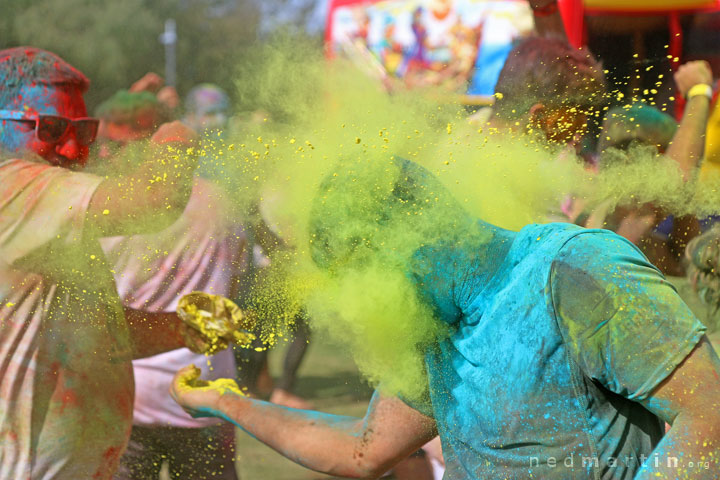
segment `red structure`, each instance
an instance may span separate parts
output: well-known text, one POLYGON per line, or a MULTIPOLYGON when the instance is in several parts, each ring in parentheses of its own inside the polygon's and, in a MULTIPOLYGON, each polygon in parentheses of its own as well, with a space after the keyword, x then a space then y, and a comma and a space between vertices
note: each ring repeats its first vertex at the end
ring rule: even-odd
POLYGON ((583 0, 558 0, 569 41, 576 47, 580 47, 586 43, 585 15, 611 15, 634 16, 667 15, 669 24, 670 36, 669 54, 679 60, 672 62, 673 67, 677 67, 682 56, 682 48, 683 34, 679 19, 682 14, 720 11, 720 0, 583 0))

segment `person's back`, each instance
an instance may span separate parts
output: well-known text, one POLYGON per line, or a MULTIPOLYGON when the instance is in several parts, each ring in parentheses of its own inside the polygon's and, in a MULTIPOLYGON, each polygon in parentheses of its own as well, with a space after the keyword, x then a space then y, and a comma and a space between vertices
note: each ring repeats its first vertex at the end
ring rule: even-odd
POLYGON ((436 308, 440 318, 451 325, 451 335, 430 348, 426 358, 431 405, 413 405, 437 420, 447 466, 447 478, 523 478, 530 474, 538 478, 630 478, 650 455, 663 433, 662 422, 631 398, 643 399, 691 350, 703 332, 692 315, 678 299, 671 304, 677 308, 675 321, 682 320, 685 331, 661 330, 665 311, 654 311, 647 305, 623 305, 617 291, 634 291, 660 295, 673 291, 660 275, 629 242, 609 232, 588 230, 564 224, 531 225, 517 233, 501 232, 490 243, 479 248, 422 249, 418 254, 416 281, 421 290, 436 308), (593 256, 601 251, 621 262, 611 266, 594 263, 593 256), (640 315, 654 322, 649 332, 637 322, 640 315), (456 266, 441 274, 427 265, 456 266), (621 359, 633 367, 615 366, 621 359))

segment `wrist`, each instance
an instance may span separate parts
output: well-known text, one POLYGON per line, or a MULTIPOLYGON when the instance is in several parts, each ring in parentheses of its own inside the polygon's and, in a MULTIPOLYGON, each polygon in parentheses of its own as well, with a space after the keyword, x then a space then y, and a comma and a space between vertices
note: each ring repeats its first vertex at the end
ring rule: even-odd
POLYGON ((553 15, 558 12, 558 0, 551 0, 542 6, 531 6, 533 13, 534 17, 545 17, 553 15))
POLYGON ((218 397, 213 408, 220 414, 220 416, 228 421, 233 421, 233 419, 241 417, 243 412, 247 405, 248 397, 243 395, 239 395, 231 391, 225 390, 218 397))
POLYGON ((706 97, 708 100, 712 98, 713 92, 712 87, 707 84, 701 83, 695 85, 688 90, 686 97, 689 100, 695 97, 706 97))

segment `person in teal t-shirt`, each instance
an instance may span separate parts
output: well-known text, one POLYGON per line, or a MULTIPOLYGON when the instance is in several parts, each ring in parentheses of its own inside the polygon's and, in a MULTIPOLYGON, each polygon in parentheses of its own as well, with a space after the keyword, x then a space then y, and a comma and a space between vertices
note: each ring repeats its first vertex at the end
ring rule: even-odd
POLYGON ((285 456, 309 468, 339 476, 375 478, 439 433, 447 465, 446 479, 538 478, 543 479, 716 478, 720 463, 720 362, 704 334, 705 329, 662 276, 631 243, 606 230, 588 230, 565 224, 530 225, 517 232, 506 231, 469 217, 432 175, 414 163, 400 160, 380 166, 378 189, 371 188, 360 162, 336 169, 321 186, 311 212, 312 257, 319 267, 337 272, 363 265, 370 258, 396 251, 382 232, 391 228, 416 231, 425 240, 413 248, 405 270, 419 296, 446 330, 425 347, 427 394, 411 400, 376 392, 363 419, 286 408, 206 388, 191 366, 179 372, 171 392, 190 414, 224 417, 285 456), (344 198, 345 221, 368 227, 349 236, 338 236, 337 205, 344 198), (346 200, 373 197, 371 202, 346 200), (380 188, 389 179, 392 189, 380 188), (665 421, 672 427, 664 434, 665 421), (431 234, 439 227, 443 235, 431 234))

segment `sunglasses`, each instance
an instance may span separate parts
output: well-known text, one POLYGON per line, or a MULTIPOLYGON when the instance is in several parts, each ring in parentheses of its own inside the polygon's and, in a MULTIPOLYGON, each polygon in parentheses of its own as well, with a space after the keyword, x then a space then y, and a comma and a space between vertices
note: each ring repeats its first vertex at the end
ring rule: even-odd
POLYGON ((28 116, 25 112, 14 110, 0 110, 0 119, 5 120, 9 120, 31 122, 35 122, 35 133, 37 138, 41 141, 48 143, 55 143, 61 140, 67 133, 71 126, 74 128, 77 142, 82 146, 86 146, 90 144, 95 140, 98 130, 99 122, 98 118, 86 117, 71 119, 63 116, 42 114, 34 116, 28 116))

